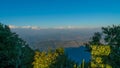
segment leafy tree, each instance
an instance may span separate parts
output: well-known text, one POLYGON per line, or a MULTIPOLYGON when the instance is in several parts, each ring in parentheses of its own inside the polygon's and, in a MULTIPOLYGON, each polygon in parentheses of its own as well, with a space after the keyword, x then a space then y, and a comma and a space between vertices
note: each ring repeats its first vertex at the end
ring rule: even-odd
POLYGON ((101 41, 101 33, 99 32, 95 32, 94 35, 89 43, 93 45, 100 45, 101 44, 100 39, 101 41))
POLYGON ((50 67, 54 62, 55 64, 55 60, 57 56, 57 53, 51 53, 53 52, 46 53, 48 52, 42 52, 36 51, 35 53, 33 65, 33 68, 50 68, 50 67))
MULTIPOLYGON (((114 26, 102 27, 102 35, 98 34, 100 33, 95 33, 93 37, 92 38, 92 39, 89 44, 86 45, 90 45, 86 47, 90 50, 88 51, 91 51, 91 46, 94 45, 98 45, 105 44, 110 46, 111 50, 111 51, 110 55, 106 58, 107 60, 105 61, 110 62, 109 65, 110 63, 113 68, 119 68, 120 66, 120 25, 112 25, 114 26), (101 39, 101 36, 104 36, 104 43, 100 43, 101 39)), ((105 59, 103 56, 102 59, 105 59)))
POLYGON ((30 67, 32 61, 31 60, 32 60, 31 57, 33 56, 33 52, 28 46, 25 41, 24 42, 21 38, 20 39, 16 33, 11 32, 10 28, 6 25, 4 25, 0 23, 0 67, 3 68, 9 68, 7 67, 12 68, 28 68, 27 64, 28 66, 28 63, 30 67), (27 60, 28 58, 29 60, 27 60))
POLYGON ((111 46, 112 51, 110 57, 111 61, 111 65, 112 63, 113 67, 118 68, 120 67, 120 25, 117 26, 115 25, 111 26, 105 27, 102 28, 104 35, 105 33, 105 39, 104 37, 105 42, 111 46))
POLYGON ((114 26, 102 27, 103 34, 104 32, 105 36, 105 39, 104 37, 105 42, 109 44, 110 45, 114 46, 114 44, 117 48, 118 47, 120 46, 120 25, 116 26, 117 25, 112 25, 114 26))
POLYGON ((90 52, 92 48, 90 47, 93 45, 101 45, 102 44, 101 41, 102 37, 102 33, 98 32, 95 32, 92 38, 89 39, 91 40, 87 43, 84 43, 85 47, 86 45, 87 50, 85 50, 90 52))
POLYGON ((74 68, 75 62, 69 59, 67 59, 69 58, 65 55, 64 50, 63 48, 59 48, 53 51, 49 50, 51 51, 46 52, 42 52, 36 51, 35 53, 33 65, 34 68, 74 68))
POLYGON ((92 45, 91 48, 92 48, 91 53, 91 68, 111 68, 109 57, 109 56, 111 52, 110 46, 108 45, 102 45, 96 46, 98 45, 92 45))

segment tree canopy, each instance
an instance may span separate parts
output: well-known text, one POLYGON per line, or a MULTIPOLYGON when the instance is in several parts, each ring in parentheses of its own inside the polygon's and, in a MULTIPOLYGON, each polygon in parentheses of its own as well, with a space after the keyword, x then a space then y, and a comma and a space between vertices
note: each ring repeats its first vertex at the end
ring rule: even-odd
POLYGON ((10 28, 6 25, 4 25, 0 23, 0 67, 3 68, 9 68, 7 67, 12 68, 22 68, 20 67, 24 68, 28 68, 32 62, 32 58, 33 54, 34 53, 32 49, 30 48, 29 47, 25 41, 24 41, 20 38, 19 38, 17 34, 13 32, 11 32, 10 28))
POLYGON ((51 51, 50 49, 48 52, 44 52, 36 51, 35 53, 33 65, 34 68, 74 68, 76 66, 77 67, 76 63, 72 60, 67 57, 69 56, 66 56, 63 48, 56 48, 58 49, 51 51))
MULTIPOLYGON (((110 55, 107 55, 109 56, 105 59, 107 59, 106 62, 109 62, 109 65, 110 63, 113 68, 119 68, 120 66, 120 25, 112 25, 114 26, 102 27, 102 33, 99 32, 95 33, 91 40, 89 44, 88 43, 89 47, 87 47, 91 50, 90 51, 92 50, 91 46, 94 45, 109 45, 111 50, 110 55), (103 39, 101 38, 103 35, 103 39), (101 41, 102 39, 102 43, 101 41)), ((101 58, 104 59, 104 58, 105 57, 101 58)), ((106 51, 108 50, 107 48, 106 51)))

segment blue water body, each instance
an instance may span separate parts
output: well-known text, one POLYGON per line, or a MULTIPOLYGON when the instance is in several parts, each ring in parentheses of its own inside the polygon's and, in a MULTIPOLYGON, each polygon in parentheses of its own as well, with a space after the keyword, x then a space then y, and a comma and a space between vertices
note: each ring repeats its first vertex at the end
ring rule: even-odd
POLYGON ((91 57, 90 52, 87 52, 85 47, 83 46, 79 46, 81 47, 75 47, 65 48, 65 51, 69 58, 77 62, 77 63, 81 63, 84 58, 85 62, 89 62, 91 57))

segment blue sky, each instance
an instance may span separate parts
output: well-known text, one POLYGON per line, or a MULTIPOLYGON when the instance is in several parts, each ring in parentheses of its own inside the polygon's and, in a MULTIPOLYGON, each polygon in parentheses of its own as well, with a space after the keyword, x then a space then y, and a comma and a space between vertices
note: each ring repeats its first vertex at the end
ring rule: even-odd
POLYGON ((25 26, 29 25, 31 26, 48 27, 55 27, 66 26, 83 27, 97 27, 106 26, 114 24, 118 25, 120 22, 120 0, 0 0, 0 22, 4 23, 3 24, 19 26, 25 26))

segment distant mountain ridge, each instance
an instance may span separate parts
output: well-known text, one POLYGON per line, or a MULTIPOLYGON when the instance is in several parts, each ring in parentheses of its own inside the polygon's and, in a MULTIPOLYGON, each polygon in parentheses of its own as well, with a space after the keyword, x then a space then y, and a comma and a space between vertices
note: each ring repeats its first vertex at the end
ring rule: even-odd
POLYGON ((89 41, 90 37, 93 37, 91 36, 95 33, 93 32, 101 31, 100 28, 89 28, 91 29, 86 28, 72 29, 41 29, 39 30, 27 28, 16 28, 12 29, 12 31, 18 33, 16 34, 20 34, 18 35, 25 40, 30 46, 31 47, 34 49, 49 48, 64 47, 78 47, 84 43, 89 41))

